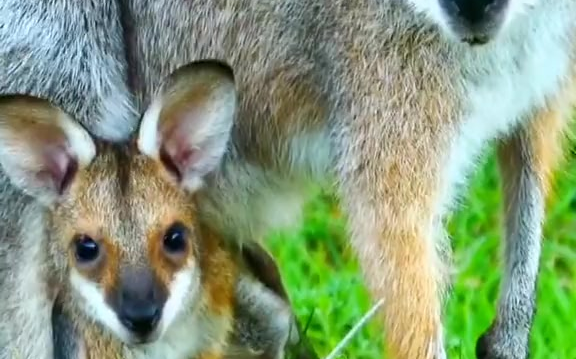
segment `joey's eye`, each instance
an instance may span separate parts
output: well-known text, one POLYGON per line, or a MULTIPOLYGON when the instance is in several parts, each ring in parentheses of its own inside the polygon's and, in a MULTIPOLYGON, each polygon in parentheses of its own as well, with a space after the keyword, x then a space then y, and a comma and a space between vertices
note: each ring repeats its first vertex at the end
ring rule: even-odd
POLYGON ((84 263, 88 263, 93 261, 97 259, 100 253, 100 249, 98 243, 88 236, 84 235, 80 236, 76 239, 75 245, 75 249, 76 257, 78 261, 84 263))
POLYGON ((185 227, 180 223, 176 223, 169 228, 166 232, 163 238, 163 245, 166 251, 171 254, 176 254, 182 252, 186 249, 187 245, 187 231, 185 227))

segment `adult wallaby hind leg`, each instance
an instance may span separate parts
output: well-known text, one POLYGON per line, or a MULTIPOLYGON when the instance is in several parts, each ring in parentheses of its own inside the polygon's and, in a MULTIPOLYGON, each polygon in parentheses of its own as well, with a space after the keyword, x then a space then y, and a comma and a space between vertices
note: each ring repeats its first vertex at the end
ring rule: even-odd
POLYGON ((536 309, 536 295, 541 247, 542 228, 545 216, 545 205, 551 182, 552 174, 562 157, 564 137, 570 117, 575 93, 574 83, 570 82, 559 98, 549 101, 548 107, 537 113, 526 126, 521 128, 509 138, 500 143, 498 151, 504 194, 505 233, 504 274, 501 286, 497 315, 491 327, 478 341, 476 351, 478 359, 512 359, 529 357, 529 339, 536 309))

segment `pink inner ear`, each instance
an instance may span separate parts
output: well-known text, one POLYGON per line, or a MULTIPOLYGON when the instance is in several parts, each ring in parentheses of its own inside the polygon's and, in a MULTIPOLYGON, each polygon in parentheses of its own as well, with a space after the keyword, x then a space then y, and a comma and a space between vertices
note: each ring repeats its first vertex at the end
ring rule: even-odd
POLYGON ((187 172, 193 167, 197 159, 197 149, 192 145, 190 137, 190 125, 181 124, 174 126, 169 130, 164 133, 164 138, 163 145, 160 152, 160 158, 169 171, 175 176, 176 176, 178 181, 182 181, 187 172))
POLYGON ((44 181, 48 180, 53 183, 54 188, 61 194, 66 190, 77 170, 77 162, 73 155, 68 151, 67 146, 60 144, 61 145, 46 146, 42 154, 44 160, 42 169, 38 172, 37 176, 39 180, 44 181))

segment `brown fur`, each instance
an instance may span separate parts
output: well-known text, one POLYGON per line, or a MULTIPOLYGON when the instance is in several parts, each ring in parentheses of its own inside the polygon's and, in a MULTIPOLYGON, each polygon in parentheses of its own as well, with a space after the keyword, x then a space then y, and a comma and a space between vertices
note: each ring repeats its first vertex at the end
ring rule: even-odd
MULTIPOLYGON (((534 169, 538 176, 539 185, 548 200, 553 187, 554 173, 564 160, 568 141, 572 136, 571 123, 570 119, 576 103, 576 61, 573 61, 573 68, 570 77, 565 80, 559 92, 548 100, 546 106, 536 111, 527 125, 519 135, 513 137, 507 141, 503 141, 499 144, 498 153, 500 168, 503 178, 503 183, 511 185, 515 182, 514 176, 518 176, 521 160, 518 156, 527 155, 533 158, 534 169)), ((504 187, 506 196, 510 197, 510 188, 504 187)), ((505 199, 508 203, 511 198, 505 199)), ((572 56, 576 58, 576 52, 572 56)))
MULTIPOLYGON (((368 285, 374 297, 385 299, 385 329, 391 354, 399 359, 443 358, 442 302, 447 280, 448 245, 442 224, 476 160, 489 142, 522 136, 535 113, 545 113, 562 91, 563 82, 571 76, 566 55, 574 54, 574 2, 570 0, 538 0, 530 7, 523 0, 508 0, 520 10, 506 28, 490 29, 490 34, 471 34, 489 42, 483 46, 469 46, 458 39, 472 35, 464 31, 448 31, 426 5, 438 5, 438 0, 257 0, 159 0, 155 1, 129 0, 107 10, 105 18, 119 19, 124 37, 118 35, 117 23, 107 21, 111 36, 100 38, 117 39, 125 63, 105 63, 104 50, 94 59, 110 66, 91 66, 108 90, 122 72, 135 98, 131 105, 137 114, 146 110, 163 79, 177 68, 194 60, 210 58, 225 60, 234 69, 239 97, 232 138, 220 170, 204 178, 207 188, 198 199, 200 215, 225 235, 245 243, 263 236, 269 223, 300 200, 296 195, 309 180, 336 183, 343 207, 347 212, 352 243, 359 256, 368 285), (415 2, 425 14, 414 11, 415 2)), ((537 241, 541 227, 540 188, 529 180, 530 199, 513 204, 527 210, 531 228, 508 238, 520 248, 531 246, 532 257, 528 258, 521 249, 504 266, 506 277, 516 277, 522 288, 503 284, 516 295, 505 295, 507 315, 493 321, 499 336, 491 345, 492 353, 481 358, 523 359, 527 356, 533 299, 517 301, 515 297, 534 290, 537 241), (511 263, 520 263, 522 271, 510 272, 511 263)), ((47 89, 26 77, 28 66, 8 66, 6 81, 17 89, 43 91, 79 113, 77 101, 91 86, 70 87, 71 95, 47 89)), ((16 50, 22 36, 6 37, 8 58, 30 58, 30 64, 41 67, 43 59, 83 59, 83 47, 36 61, 16 50)), ((47 12, 53 16, 63 16, 56 5, 45 5, 38 10, 6 12, 6 22, 34 24, 47 12)), ((46 54, 46 44, 63 43, 62 37, 71 36, 75 44, 83 44, 102 30, 81 30, 63 35, 56 30, 38 46, 46 54)), ((78 117, 85 124, 108 138, 128 137, 129 126, 116 130, 110 121, 78 117)), ((113 86, 113 100, 88 101, 87 108, 97 102, 118 110, 118 100, 127 98, 122 87, 113 86)), ((56 71, 43 69, 40 83, 54 84, 52 73, 78 74, 78 66, 56 71)), ((533 167, 530 156, 513 156, 525 162, 522 169, 533 167)), ((102 18, 103 9, 93 9, 93 23, 102 18)), ((232 100, 224 95, 217 109, 232 100)), ((126 119, 126 111, 119 111, 119 119, 126 119)))
MULTIPOLYGON (((487 46, 474 48, 448 39, 428 19, 413 12, 405 1, 259 1, 194 1, 164 0, 154 7, 141 0, 131 0, 125 9, 132 21, 127 39, 129 58, 134 68, 131 78, 138 109, 147 107, 156 84, 176 67, 201 58, 225 59, 234 69, 241 98, 230 151, 220 172, 209 183, 209 192, 202 200, 202 214, 226 233, 235 233, 244 242, 264 236, 267 219, 288 206, 266 209, 268 198, 296 200, 294 195, 306 180, 335 181, 350 224, 351 241, 359 256, 363 273, 374 298, 385 298, 384 322, 390 356, 401 359, 427 359, 442 355, 442 304, 447 282, 448 248, 441 223, 453 198, 452 188, 468 174, 463 168, 457 181, 443 172, 448 166, 470 111, 477 111, 470 103, 473 96, 509 74, 524 71, 531 58, 537 31, 527 29, 544 29, 551 20, 542 15, 548 11, 558 18, 558 7, 565 6, 564 13, 574 10, 567 0, 561 3, 543 0, 536 9, 487 46)), ((512 118, 526 118, 527 113, 541 111, 540 92, 531 98, 529 106, 506 118, 510 125, 492 133, 486 141, 506 136, 524 124, 512 124, 512 118)), ((562 33, 566 53, 573 53, 573 28, 562 33)), ((547 99, 557 97, 556 88, 545 94, 547 99)), ((493 91, 506 91, 507 81, 493 91)))
MULTIPOLYGON (((118 289, 118 277, 126 265, 132 263, 150 266, 164 288, 168 288, 175 272, 181 269, 185 262, 193 261, 198 262, 201 275, 201 296, 198 300, 204 315, 227 319, 227 324, 211 338, 210 349, 215 345, 223 348, 226 344, 228 333, 232 327, 234 295, 234 285, 238 271, 229 253, 223 249, 221 239, 206 227, 199 226, 191 203, 191 197, 168 181, 159 172, 159 165, 152 160, 137 153, 134 147, 126 148, 101 144, 98 156, 88 168, 79 172, 66 200, 56 207, 51 220, 54 224, 55 238, 62 238, 65 243, 55 244, 63 248, 71 247, 70 238, 74 238, 73 233, 87 233, 82 227, 68 226, 77 223, 92 223, 109 238, 121 238, 121 230, 135 231, 135 237, 126 238, 129 242, 119 242, 115 239, 105 240, 106 256, 98 270, 102 273, 98 280, 107 295, 118 289), (195 230, 191 240, 195 241, 181 258, 170 258, 158 248, 162 241, 163 232, 177 219, 195 230), (134 222, 128 228, 122 227, 129 223, 119 217, 125 211, 133 211, 134 222), (136 223, 149 223, 149 229, 141 232, 136 223), (147 248, 146 256, 137 249, 143 245, 147 248), (142 239, 146 242, 137 245, 142 239), (119 173, 126 171, 125 175, 119 173)), ((70 298, 64 307, 67 314, 77 318, 77 323, 84 334, 86 349, 88 358, 124 357, 122 347, 113 336, 101 332, 87 319, 82 319, 82 313, 70 298)), ((94 278, 90 272, 88 278, 94 278)))
POLYGON ((222 238, 212 232, 205 236, 203 246, 204 250, 202 254, 201 266, 204 274, 203 280, 208 299, 209 307, 210 311, 218 315, 225 316, 233 316, 233 310, 232 305, 234 302, 234 283, 236 282, 238 269, 230 257, 230 253, 226 251, 222 248, 222 238))
MULTIPOLYGON (((140 36, 135 39, 135 50, 139 55, 141 85, 136 92, 144 105, 149 102, 150 88, 175 67, 199 57, 226 58, 235 70, 243 100, 234 134, 234 143, 242 161, 257 163, 265 168, 281 168, 289 180, 299 183, 292 173, 303 169, 292 166, 288 141, 297 136, 321 130, 334 125, 327 118, 340 121, 334 129, 336 166, 356 248, 368 286, 375 298, 386 297, 386 328, 388 347, 393 358, 410 359, 431 358, 431 339, 440 336, 441 298, 437 295, 445 289, 432 242, 426 238, 429 230, 424 225, 433 214, 443 155, 457 119, 459 105, 455 85, 443 80, 459 67, 448 48, 443 57, 430 58, 427 53, 432 46, 443 52, 437 36, 425 30, 412 31, 401 25, 386 34, 378 32, 379 6, 376 2, 363 1, 347 4, 340 2, 324 3, 313 10, 304 6, 304 12, 318 12, 313 19, 331 19, 334 23, 319 23, 344 32, 338 39, 318 30, 312 21, 305 23, 307 36, 298 35, 299 25, 286 26, 274 19, 286 10, 267 2, 261 9, 249 12, 241 1, 228 2, 229 11, 237 16, 229 18, 212 2, 189 3, 177 1, 164 2, 162 14, 156 15, 142 3, 134 1, 133 15, 140 36), (326 51, 325 56, 339 59, 324 70, 315 57, 317 52, 326 51), (150 52, 157 44, 177 44, 174 48, 150 52), (272 46, 274 39, 283 31, 282 46, 272 46), (183 22, 178 15, 199 14, 183 22), (405 67, 409 67, 413 76, 405 76, 405 67), (186 36, 186 41, 178 41, 174 36, 186 36), (174 24, 168 30, 159 23, 174 24), (333 96, 341 96, 335 106, 333 96)), ((405 16, 405 8, 394 8, 400 18, 405 16)), ((317 176, 313 168, 305 168, 304 172, 317 176)), ((217 191, 228 190, 217 184, 217 191)), ((238 228, 230 225, 230 233, 238 228)), ((222 211, 221 205, 213 211, 222 211)))

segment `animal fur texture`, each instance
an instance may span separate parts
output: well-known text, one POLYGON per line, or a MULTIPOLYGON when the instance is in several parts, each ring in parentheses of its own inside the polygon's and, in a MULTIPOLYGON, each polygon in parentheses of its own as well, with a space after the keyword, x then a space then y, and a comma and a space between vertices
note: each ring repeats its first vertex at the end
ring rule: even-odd
MULTIPOLYGON (((207 191, 200 201, 201 212, 216 228, 245 242, 261 236, 270 226, 287 224, 302 202, 301 189, 311 182, 334 183, 348 217, 350 240, 357 253, 372 297, 385 299, 383 320, 390 357, 398 359, 444 358, 442 306, 448 283, 449 245, 442 221, 455 205, 477 160, 490 143, 498 142, 506 193, 504 274, 495 321, 478 342, 479 359, 526 359, 533 317, 544 207, 550 176, 561 155, 560 142, 573 101, 574 40, 576 4, 573 0, 515 0, 475 1, 491 8, 481 15, 487 19, 481 26, 470 26, 460 18, 470 11, 461 0, 263 0, 159 0, 153 2, 130 0, 85 8, 71 1, 43 1, 31 6, 12 0, 3 2, 0 34, 2 91, 32 92, 49 98, 77 116, 92 132, 112 139, 127 137, 137 120, 135 115, 151 104, 153 91, 162 78, 179 66, 197 59, 214 58, 228 62, 235 71, 240 97, 231 142, 218 172, 204 179, 207 191), (116 119, 101 115, 118 113, 116 119)), ((13 222, 22 216, 11 209, 2 219, 13 222)), ((6 188, 5 203, 21 203, 6 188)))
MULTIPOLYGON (((144 115, 136 138, 123 143, 95 140, 68 114, 46 100, 27 95, 0 95, 0 165, 14 186, 28 196, 20 209, 24 215, 11 237, 4 237, 0 248, 2 317, 0 357, 75 359, 79 358, 200 359, 212 358, 283 359, 288 346, 301 345, 299 330, 274 259, 256 243, 239 247, 225 240, 197 216, 196 198, 199 180, 218 165, 229 137, 237 97, 231 69, 218 62, 198 62, 176 69, 159 89, 154 104, 144 115), (41 334, 33 344, 23 334, 41 334)), ((299 358, 316 358, 308 346, 299 358)))

